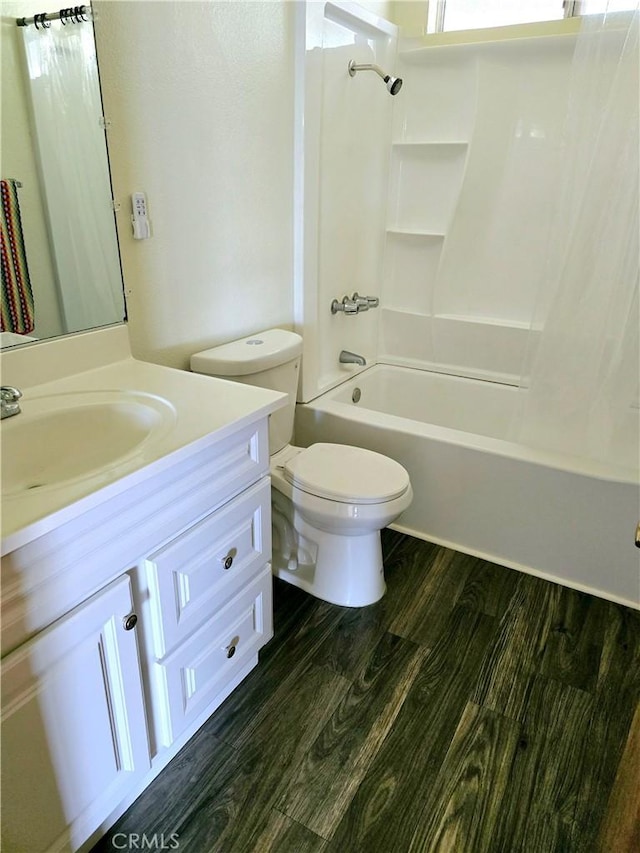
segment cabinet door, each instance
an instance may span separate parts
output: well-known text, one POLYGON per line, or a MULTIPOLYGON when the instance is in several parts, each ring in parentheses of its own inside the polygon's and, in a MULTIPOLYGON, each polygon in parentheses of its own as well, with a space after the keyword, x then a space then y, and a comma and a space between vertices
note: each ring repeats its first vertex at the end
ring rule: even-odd
POLYGON ((126 795, 132 785, 150 766, 147 733, 135 630, 126 630, 123 620, 132 611, 129 577, 123 576, 4 659, 2 666, 2 849, 8 851, 51 851, 79 847, 126 795))

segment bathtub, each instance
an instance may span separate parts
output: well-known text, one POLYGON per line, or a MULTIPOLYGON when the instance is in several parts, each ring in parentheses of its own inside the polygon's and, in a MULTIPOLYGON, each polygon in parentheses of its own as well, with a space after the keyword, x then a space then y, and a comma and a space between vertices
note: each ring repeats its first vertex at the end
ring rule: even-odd
POLYGON ((519 393, 514 387, 402 367, 375 365, 311 402, 296 406, 295 442, 303 447, 320 440, 354 445, 384 453, 402 463, 410 473, 415 500, 393 526, 402 532, 640 609, 640 552, 634 545, 640 507, 636 442, 629 445, 626 464, 608 466, 578 457, 542 452, 507 440, 519 393))

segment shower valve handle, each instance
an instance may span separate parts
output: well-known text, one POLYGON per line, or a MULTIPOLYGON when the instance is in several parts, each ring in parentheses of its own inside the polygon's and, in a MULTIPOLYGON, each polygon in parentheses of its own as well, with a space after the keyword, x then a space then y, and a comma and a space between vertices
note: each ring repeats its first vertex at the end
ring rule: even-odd
POLYGON ((331 314, 342 312, 348 315, 353 315, 379 306, 379 300, 377 297, 365 296, 360 296, 356 291, 351 298, 345 295, 340 303, 336 298, 331 302, 331 314))
POLYGON ((358 311, 366 311, 371 308, 375 308, 379 306, 379 298, 370 296, 360 296, 356 291, 351 298, 358 305, 358 311))
POLYGON ((331 302, 331 313, 335 314, 339 312, 343 312, 348 315, 353 315, 358 313, 359 308, 356 302, 345 295, 340 303, 336 298, 331 302))
POLYGON ((356 304, 358 312, 364 311, 368 311, 370 306, 367 297, 362 297, 355 291, 352 297, 352 301, 356 304))

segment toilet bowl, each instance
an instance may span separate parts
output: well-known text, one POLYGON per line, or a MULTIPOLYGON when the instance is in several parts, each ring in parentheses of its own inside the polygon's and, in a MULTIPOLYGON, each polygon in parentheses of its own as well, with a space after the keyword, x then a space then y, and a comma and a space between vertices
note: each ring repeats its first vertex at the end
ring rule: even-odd
POLYGON ((325 601, 344 606, 364 606, 378 601, 386 591, 379 531, 395 520, 411 503, 412 491, 408 473, 400 464, 382 454, 346 445, 319 443, 303 449, 291 444, 302 339, 295 333, 275 329, 208 350, 192 356, 191 365, 193 371, 287 392, 290 396, 288 406, 270 417, 270 469, 272 484, 273 574, 325 601))
POLYGON ((378 601, 386 591, 380 537, 380 531, 398 517, 411 503, 412 492, 407 471, 396 462, 374 452, 344 445, 317 444, 305 449, 288 446, 271 458, 273 534, 273 571, 277 576, 329 602, 346 606, 364 606, 378 601))

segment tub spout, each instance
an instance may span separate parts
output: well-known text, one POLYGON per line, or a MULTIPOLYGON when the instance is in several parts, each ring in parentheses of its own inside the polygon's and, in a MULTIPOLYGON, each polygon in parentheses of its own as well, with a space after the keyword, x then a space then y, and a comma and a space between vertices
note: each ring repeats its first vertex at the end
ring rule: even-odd
POLYGON ((0 416, 2 418, 14 416, 21 412, 19 400, 22 395, 20 390, 12 386, 2 386, 0 390, 1 413, 0 416))
POLYGON ((339 363, 344 364, 356 364, 362 366, 366 365, 366 359, 362 356, 349 351, 343 350, 340 354, 339 359, 339 363))

